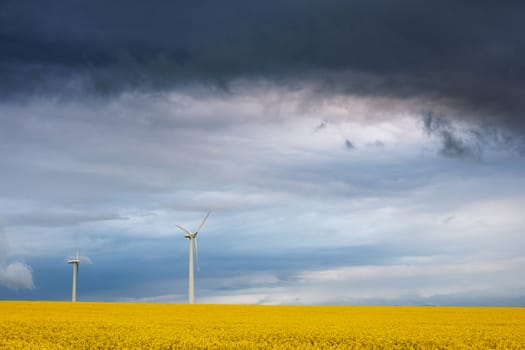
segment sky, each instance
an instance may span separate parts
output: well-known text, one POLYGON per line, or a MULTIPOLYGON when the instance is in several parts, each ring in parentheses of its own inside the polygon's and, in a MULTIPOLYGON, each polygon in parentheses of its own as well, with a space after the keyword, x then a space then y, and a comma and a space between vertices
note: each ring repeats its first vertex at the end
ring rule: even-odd
POLYGON ((0 299, 70 300, 72 269, 66 260, 78 250, 82 258, 78 279, 78 300, 187 303, 188 242, 175 225, 196 229, 207 211, 212 212, 199 236, 200 271, 196 273, 196 302, 203 303, 358 305, 525 305, 525 216, 525 36, 525 6, 521 1, 453 1, 321 0, 215 1, 57 1, 8 0, 0 2, 0 299))

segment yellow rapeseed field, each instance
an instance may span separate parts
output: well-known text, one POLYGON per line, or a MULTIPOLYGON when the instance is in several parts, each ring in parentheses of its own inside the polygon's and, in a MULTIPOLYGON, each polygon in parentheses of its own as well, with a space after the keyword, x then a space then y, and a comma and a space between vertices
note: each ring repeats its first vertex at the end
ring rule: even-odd
POLYGON ((114 303, 21 302, 0 301, 0 349, 279 349, 485 349, 525 349, 525 308, 433 307, 380 307, 326 306, 259 306, 237 305, 182 305, 114 303))

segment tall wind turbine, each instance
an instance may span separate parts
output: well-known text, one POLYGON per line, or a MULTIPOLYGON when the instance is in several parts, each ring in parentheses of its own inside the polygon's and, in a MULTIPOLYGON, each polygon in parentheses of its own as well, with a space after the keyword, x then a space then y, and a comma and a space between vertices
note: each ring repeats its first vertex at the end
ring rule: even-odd
POLYGON ((73 273, 72 292, 72 302, 76 302, 76 283, 77 275, 79 268, 80 258, 78 255, 78 248, 76 251, 76 256, 71 258, 72 257, 69 258, 68 263, 73 265, 73 273))
POLYGON ((185 233, 184 237, 189 239, 189 293, 189 303, 194 304, 195 297, 194 294, 194 277, 193 256, 195 255, 197 266, 198 271, 200 270, 198 257, 198 253, 197 236, 209 216, 210 212, 208 212, 197 229, 197 230, 193 232, 179 225, 175 225, 185 233))

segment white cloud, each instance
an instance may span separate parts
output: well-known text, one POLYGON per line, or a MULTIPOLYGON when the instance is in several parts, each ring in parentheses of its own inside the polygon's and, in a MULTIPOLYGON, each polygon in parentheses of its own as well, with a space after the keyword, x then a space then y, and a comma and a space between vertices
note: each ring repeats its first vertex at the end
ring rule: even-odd
POLYGON ((7 288, 14 289, 33 289, 34 287, 32 272, 32 268, 28 265, 17 261, 9 263, 6 262, 8 251, 7 240, 1 226, 0 228, 0 285, 6 286, 7 288))
POLYGON ((0 266, 0 284, 5 286, 11 289, 33 289, 34 286, 31 267, 29 265, 19 262, 14 262, 4 266, 0 266))
POLYGON ((525 258, 513 258, 513 259, 494 261, 479 261, 458 263, 426 264, 411 265, 407 264, 403 265, 384 265, 348 266, 331 269, 315 271, 305 271, 296 276, 300 282, 314 282, 339 281, 370 280, 400 278, 407 278, 445 276, 453 277, 476 274, 495 273, 513 271, 518 271, 525 268, 525 258))

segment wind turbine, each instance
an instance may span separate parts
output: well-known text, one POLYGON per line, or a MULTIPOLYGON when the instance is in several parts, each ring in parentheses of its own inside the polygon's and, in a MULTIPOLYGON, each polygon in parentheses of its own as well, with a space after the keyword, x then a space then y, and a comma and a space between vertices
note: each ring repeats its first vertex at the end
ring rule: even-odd
POLYGON ((195 253, 195 255, 197 266, 198 271, 200 271, 198 255, 197 235, 202 228, 210 213, 211 212, 207 212, 207 213, 199 226, 196 231, 192 232, 189 230, 179 225, 175 225, 185 233, 184 237, 189 239, 189 293, 189 304, 194 304, 195 297, 194 294, 194 276, 193 257, 195 253))
POLYGON ((76 282, 78 270, 79 268, 80 258, 78 255, 78 248, 76 251, 76 256, 74 257, 70 257, 68 261, 68 264, 72 264, 73 266, 73 273, 72 292, 72 302, 76 302, 76 282))

